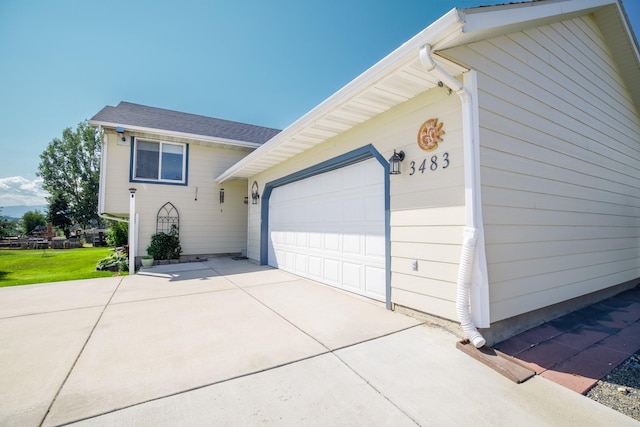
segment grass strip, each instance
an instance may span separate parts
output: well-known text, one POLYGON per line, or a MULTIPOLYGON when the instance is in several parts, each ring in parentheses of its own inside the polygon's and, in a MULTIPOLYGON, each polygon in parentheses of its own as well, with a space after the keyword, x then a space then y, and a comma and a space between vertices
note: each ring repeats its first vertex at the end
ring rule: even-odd
POLYGON ((95 268, 98 261, 113 252, 108 248, 88 248, 33 250, 0 250, 0 287, 73 280, 107 277, 123 273, 115 273, 107 271, 96 271, 95 268))

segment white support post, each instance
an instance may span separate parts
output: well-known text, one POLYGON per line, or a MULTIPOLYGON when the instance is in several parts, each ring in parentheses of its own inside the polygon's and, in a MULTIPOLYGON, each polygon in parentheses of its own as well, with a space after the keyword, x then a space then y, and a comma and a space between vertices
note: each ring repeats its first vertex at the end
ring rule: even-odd
POLYGON ((136 188, 129 188, 130 194, 129 219, 128 242, 129 240, 129 274, 134 276, 135 272, 136 236, 136 224, 137 226, 136 215, 135 196, 136 188))

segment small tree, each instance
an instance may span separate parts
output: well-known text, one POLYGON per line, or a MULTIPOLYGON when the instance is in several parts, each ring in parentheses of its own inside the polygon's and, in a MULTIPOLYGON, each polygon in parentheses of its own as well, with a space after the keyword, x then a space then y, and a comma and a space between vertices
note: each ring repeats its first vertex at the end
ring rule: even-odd
POLYGON ((128 240, 128 223, 124 222, 116 221, 110 221, 109 228, 106 235, 106 241, 109 246, 114 247, 118 247, 126 245, 128 240))
POLYGON ((47 216, 49 221, 54 226, 62 229, 66 237, 69 238, 70 234, 70 228, 72 224, 71 213, 67 199, 60 193, 56 193, 51 198, 47 216))
POLYGON ((38 210, 33 211, 29 211, 24 214, 22 218, 22 226, 24 235, 29 235, 33 231, 39 226, 46 226, 46 219, 44 215, 38 210))
POLYGON ((1 214, 1 207, 0 210, 0 238, 4 238, 10 236, 15 235, 16 229, 16 222, 1 214))

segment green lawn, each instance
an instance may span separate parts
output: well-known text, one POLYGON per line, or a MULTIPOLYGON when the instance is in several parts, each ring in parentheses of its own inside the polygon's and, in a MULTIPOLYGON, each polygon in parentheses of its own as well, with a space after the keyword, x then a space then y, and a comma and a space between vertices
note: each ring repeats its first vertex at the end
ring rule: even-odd
POLYGON ((43 250, 0 250, 0 287, 60 281, 105 277, 110 277, 117 273, 106 271, 95 271, 96 263, 113 252, 108 248, 77 248, 75 249, 47 249, 43 254, 43 250))

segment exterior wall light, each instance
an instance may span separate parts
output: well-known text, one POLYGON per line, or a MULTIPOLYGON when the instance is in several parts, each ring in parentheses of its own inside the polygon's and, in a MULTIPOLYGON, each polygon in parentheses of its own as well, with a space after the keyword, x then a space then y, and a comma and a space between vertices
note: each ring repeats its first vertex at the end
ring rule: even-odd
POLYGON ((397 152, 394 148, 394 152, 391 158, 389 158, 390 166, 390 175, 394 175, 401 174, 400 165, 400 163, 404 160, 405 156, 405 155, 404 151, 397 152))
POLYGON ((124 127, 118 127, 117 126, 116 131, 121 139, 122 141, 126 141, 126 136, 125 138, 124 131, 125 133, 124 127))
POLYGON ((252 203, 253 205, 257 205, 258 203, 259 197, 260 199, 259 190, 258 184, 255 180, 252 185, 252 191, 251 195, 252 199, 252 203))

